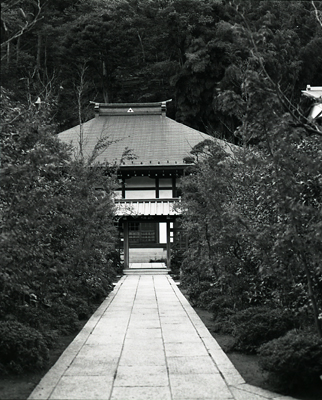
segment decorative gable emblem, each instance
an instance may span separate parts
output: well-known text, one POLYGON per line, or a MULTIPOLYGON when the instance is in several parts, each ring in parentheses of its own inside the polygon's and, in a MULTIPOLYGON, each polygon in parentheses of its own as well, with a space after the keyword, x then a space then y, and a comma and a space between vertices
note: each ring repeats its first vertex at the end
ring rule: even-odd
POLYGON ((133 113, 134 112, 132 108, 129 108, 127 112, 129 113, 133 113))

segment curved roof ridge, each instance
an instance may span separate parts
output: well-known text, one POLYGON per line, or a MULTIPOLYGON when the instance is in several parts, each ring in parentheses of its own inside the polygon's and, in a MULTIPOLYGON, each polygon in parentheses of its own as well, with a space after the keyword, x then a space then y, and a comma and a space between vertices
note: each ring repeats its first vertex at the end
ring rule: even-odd
POLYGON ((103 103, 90 101, 91 104, 97 105, 101 107, 111 108, 116 107, 132 107, 130 106, 137 107, 151 107, 160 106, 163 104, 165 104, 172 101, 172 99, 167 99, 169 100, 154 102, 134 103, 133 102, 119 103, 103 103))

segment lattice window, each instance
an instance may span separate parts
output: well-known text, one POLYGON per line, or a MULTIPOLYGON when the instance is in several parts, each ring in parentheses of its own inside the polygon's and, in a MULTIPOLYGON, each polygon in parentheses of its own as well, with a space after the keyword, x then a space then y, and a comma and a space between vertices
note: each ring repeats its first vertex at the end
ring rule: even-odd
POLYGON ((144 243, 148 242, 151 243, 155 243, 156 241, 156 225, 157 224, 148 222, 150 223, 129 222, 129 239, 130 243, 144 243))

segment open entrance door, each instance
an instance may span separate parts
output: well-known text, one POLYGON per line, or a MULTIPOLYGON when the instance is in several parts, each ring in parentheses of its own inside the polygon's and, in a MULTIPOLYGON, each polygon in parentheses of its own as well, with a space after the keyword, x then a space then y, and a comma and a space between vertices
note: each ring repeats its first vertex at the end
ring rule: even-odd
POLYGON ((161 231, 161 236, 160 234, 160 226, 161 224, 155 221, 129 221, 128 225, 129 243, 129 268, 135 264, 144 263, 162 263, 166 266, 166 259, 167 255, 166 250, 166 244, 161 231))
POLYGON ((157 264, 155 265, 150 265, 149 268, 157 267, 160 268, 161 264, 165 268, 170 266, 170 256, 171 242, 173 241, 171 225, 173 227, 173 222, 165 222, 161 221, 130 219, 132 220, 125 220, 123 225, 124 235, 124 268, 133 268, 137 267, 137 264, 157 264))

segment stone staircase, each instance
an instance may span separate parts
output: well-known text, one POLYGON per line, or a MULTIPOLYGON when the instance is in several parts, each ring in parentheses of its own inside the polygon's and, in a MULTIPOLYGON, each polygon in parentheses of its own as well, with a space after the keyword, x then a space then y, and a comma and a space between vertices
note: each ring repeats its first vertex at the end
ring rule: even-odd
POLYGON ((123 271, 124 275, 167 275, 171 270, 167 268, 165 264, 163 263, 130 263, 130 265, 128 269, 124 269, 123 271))
POLYGON ((153 269, 132 269, 128 268, 130 269, 124 269, 123 271, 124 275, 167 275, 171 270, 166 268, 160 269, 155 268, 153 269))

